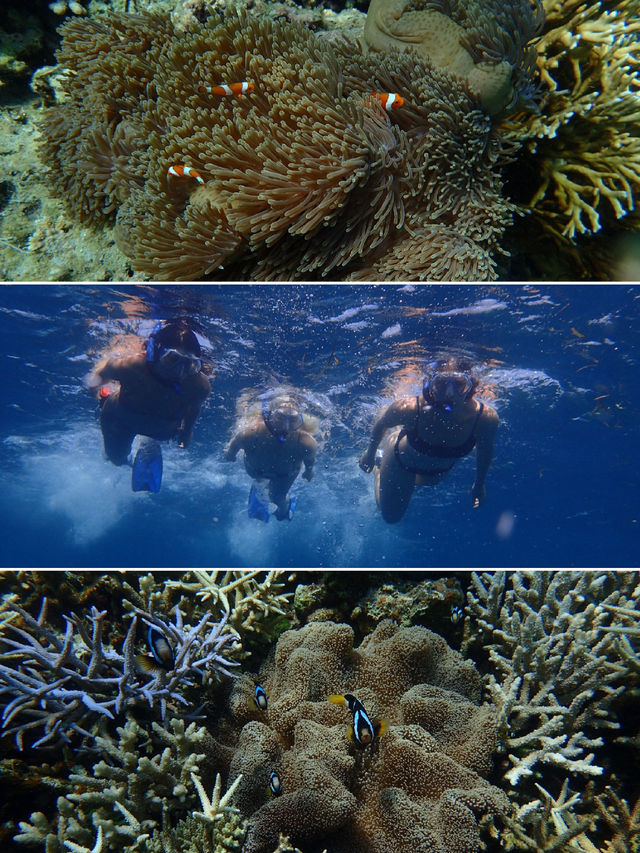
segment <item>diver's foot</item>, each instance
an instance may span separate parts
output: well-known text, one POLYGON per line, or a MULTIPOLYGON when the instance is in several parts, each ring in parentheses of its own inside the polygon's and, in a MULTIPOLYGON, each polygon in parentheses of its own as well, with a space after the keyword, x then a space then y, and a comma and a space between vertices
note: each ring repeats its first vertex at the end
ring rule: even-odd
POLYGON ((297 497, 292 497, 288 500, 284 510, 279 506, 274 514, 277 520, 291 520, 293 516, 297 502, 297 497))

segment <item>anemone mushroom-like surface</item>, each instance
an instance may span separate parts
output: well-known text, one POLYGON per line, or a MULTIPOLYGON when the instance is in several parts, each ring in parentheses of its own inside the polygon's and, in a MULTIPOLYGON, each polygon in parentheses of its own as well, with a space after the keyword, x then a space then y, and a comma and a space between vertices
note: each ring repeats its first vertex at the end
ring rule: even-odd
POLYGON ((345 624, 317 623, 281 635, 273 657, 258 675, 270 699, 267 713, 251 711, 251 680, 238 679, 230 703, 236 717, 243 724, 230 767, 230 783, 242 773, 234 801, 250 822, 244 853, 267 853, 276 847, 279 833, 287 834, 296 844, 317 843, 339 853, 472 853, 480 848, 477 821, 481 815, 504 811, 509 805, 505 794, 485 781, 498 738, 492 708, 480 705, 481 679, 473 664, 448 647, 441 637, 422 627, 401 628, 387 619, 355 649, 352 629, 345 624), (373 722, 385 719, 388 729, 368 747, 357 746, 349 736, 350 711, 327 701, 327 695, 351 693, 361 700, 373 722), (275 770, 281 780, 283 795, 273 798, 268 791, 269 774, 275 770))

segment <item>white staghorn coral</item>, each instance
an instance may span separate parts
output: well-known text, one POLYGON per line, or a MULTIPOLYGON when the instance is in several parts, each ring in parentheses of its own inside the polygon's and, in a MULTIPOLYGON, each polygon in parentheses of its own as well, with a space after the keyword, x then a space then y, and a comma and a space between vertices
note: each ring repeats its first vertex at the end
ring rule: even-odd
POLYGON ((586 834, 586 830, 593 828, 593 817, 577 817, 573 810, 580 801, 580 795, 569 791, 566 779, 556 800, 542 786, 535 784, 541 797, 516 809, 512 817, 502 815, 502 820, 505 825, 501 834, 501 846, 508 851, 513 849, 535 853, 542 851, 561 853, 601 853, 586 834))
POLYGON ((31 814, 29 822, 20 822, 20 832, 14 840, 24 843, 45 842, 46 853, 56 853, 66 848, 76 851, 89 848, 94 843, 95 827, 100 827, 101 850, 128 851, 146 850, 146 842, 159 827, 163 827, 169 814, 187 813, 195 801, 194 775, 198 773, 206 754, 201 750, 208 733, 194 723, 185 726, 184 720, 172 719, 167 729, 154 722, 151 733, 132 720, 117 730, 118 740, 107 737, 96 738, 96 744, 105 757, 88 773, 70 775, 69 782, 74 792, 57 799, 58 817, 54 826, 40 813, 31 814))
POLYGON ((87 847, 68 841, 64 842, 66 848, 73 853, 102 853, 103 845, 103 834, 102 827, 98 826, 96 841, 94 846, 90 849, 87 847))
POLYGON ((211 798, 210 800, 207 795, 200 779, 195 773, 191 772, 191 777, 198 793, 202 807, 203 812, 194 812, 192 816, 207 823, 212 823, 221 819, 225 816, 225 812, 239 813, 237 809, 230 805, 234 793, 242 778, 242 773, 237 777, 231 786, 223 796, 221 796, 221 777, 218 772, 211 798))
POLYGON ((587 736, 585 730, 617 729, 619 725, 610 713, 612 703, 632 682, 634 652, 624 634, 628 629, 628 600, 637 600, 640 589, 637 573, 589 572, 516 572, 473 575, 466 609, 471 618, 466 628, 466 646, 471 645, 470 626, 474 624, 488 653, 491 671, 485 684, 497 711, 502 745, 511 763, 504 777, 514 787, 540 764, 554 764, 568 773, 599 775, 603 770, 595 762, 595 752, 604 740, 587 736))
POLYGON ((175 588, 193 593, 204 602, 211 605, 220 604, 229 612, 228 622, 237 632, 254 631, 260 630, 260 623, 273 615, 286 616, 291 610, 292 593, 283 593, 284 585, 281 580, 283 570, 272 570, 265 572, 258 570, 251 571, 215 570, 210 572, 194 570, 190 573, 194 580, 167 581, 167 589, 175 588))

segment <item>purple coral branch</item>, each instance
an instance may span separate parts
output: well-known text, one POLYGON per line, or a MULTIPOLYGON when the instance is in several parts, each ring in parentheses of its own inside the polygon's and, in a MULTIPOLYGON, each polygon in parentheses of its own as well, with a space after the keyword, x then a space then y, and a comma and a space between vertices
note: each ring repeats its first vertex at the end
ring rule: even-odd
POLYGON ((207 673, 212 670, 233 678, 228 667, 238 666, 238 662, 230 661, 222 656, 224 648, 237 642, 238 638, 234 631, 223 632, 227 625, 229 613, 225 612, 219 622, 212 625, 207 636, 203 637, 206 626, 212 614, 207 612, 194 627, 185 632, 182 614, 177 604, 173 609, 175 620, 173 624, 160 619, 157 615, 134 608, 132 612, 142 620, 146 625, 155 627, 174 644, 174 668, 169 672, 157 672, 145 687, 145 691, 156 694, 164 702, 168 699, 180 702, 185 702, 179 691, 187 686, 196 686, 192 676, 196 674, 203 685, 207 673))
POLYGON ((22 618, 27 630, 7 624, 14 637, 0 636, 0 643, 10 650, 3 657, 10 665, 0 664, 0 722, 3 736, 14 735, 18 748, 22 750, 24 733, 40 726, 45 732, 32 746, 68 742, 71 732, 88 737, 92 722, 102 717, 112 719, 131 705, 143 700, 152 708, 159 704, 161 718, 165 720, 169 707, 190 705, 182 691, 196 684, 195 675, 203 685, 208 672, 232 676, 229 667, 239 665, 223 656, 226 649, 237 641, 237 635, 227 628, 228 613, 205 634, 212 614, 206 614, 194 627, 184 626, 181 610, 175 606, 173 624, 156 614, 135 609, 123 646, 121 654, 103 642, 103 624, 107 613, 92 607, 87 620, 73 614, 64 617, 66 624, 64 635, 56 633, 45 625, 47 608, 45 599, 37 621, 17 605, 10 605, 22 618), (173 643, 176 664, 172 670, 155 674, 146 682, 134 666, 134 646, 137 626, 140 620, 155 627, 173 643), (78 654, 72 652, 75 637, 78 654))

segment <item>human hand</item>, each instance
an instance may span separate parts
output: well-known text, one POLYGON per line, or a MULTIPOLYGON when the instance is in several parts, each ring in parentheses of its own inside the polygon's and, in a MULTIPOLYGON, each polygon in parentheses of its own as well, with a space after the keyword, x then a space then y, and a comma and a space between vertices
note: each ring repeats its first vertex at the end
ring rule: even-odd
POLYGON ((359 461, 359 466, 366 474, 370 473, 373 469, 375 461, 375 456, 372 460, 371 454, 367 450, 363 455, 359 461))
POLYGON ((102 378, 100 374, 96 372, 89 372, 83 377, 83 381, 86 388, 92 391, 102 384, 102 378))
POLYGON ((191 442, 192 438, 192 434, 184 431, 183 427, 179 427, 174 434, 173 438, 176 442, 179 448, 183 449, 187 447, 191 442))
POLYGON ((301 475, 302 479, 304 479, 310 482, 314 474, 314 469, 312 468, 307 468, 301 475))
POLYGON ((486 498, 486 489, 484 485, 478 486, 475 482, 471 491, 472 501, 472 505, 474 509, 479 508, 484 502, 486 498))

